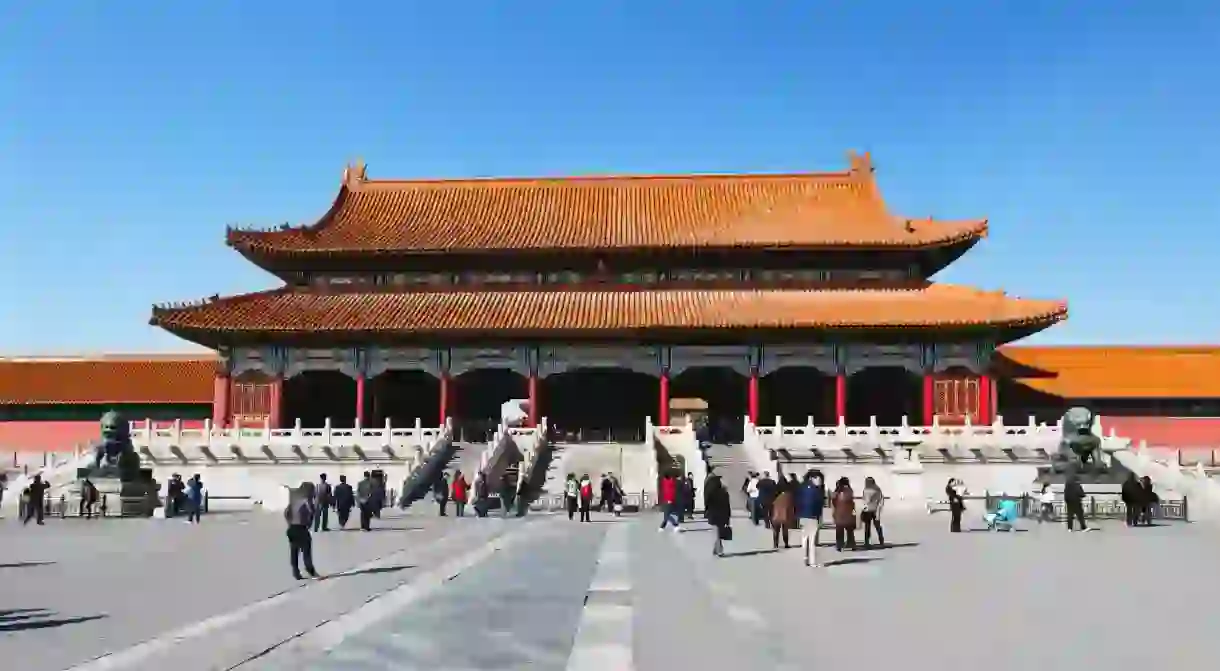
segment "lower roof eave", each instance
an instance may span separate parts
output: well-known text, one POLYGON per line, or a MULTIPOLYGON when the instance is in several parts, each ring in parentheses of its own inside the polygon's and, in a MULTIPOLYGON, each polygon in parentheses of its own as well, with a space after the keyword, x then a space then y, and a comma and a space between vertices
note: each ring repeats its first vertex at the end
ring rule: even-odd
POLYGON ((1007 324, 878 326, 765 328, 751 327, 687 328, 573 329, 494 330, 466 329, 445 331, 285 330, 273 331, 185 328, 168 325, 154 324, 187 341, 215 349, 248 345, 278 344, 308 346, 356 345, 361 344, 448 346, 469 343, 503 342, 554 343, 625 341, 664 344, 751 344, 809 342, 949 342, 986 339, 998 346, 1023 338, 1052 326, 1058 319, 1049 319, 1038 323, 1007 324))

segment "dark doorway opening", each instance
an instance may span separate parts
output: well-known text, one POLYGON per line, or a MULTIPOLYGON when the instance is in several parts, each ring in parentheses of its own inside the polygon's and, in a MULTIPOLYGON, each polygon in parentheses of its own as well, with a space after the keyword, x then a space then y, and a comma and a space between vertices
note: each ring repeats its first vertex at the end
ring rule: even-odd
MULTIPOLYGON (((670 381, 670 399, 685 398, 697 398, 707 402, 707 421, 711 441, 717 443, 740 443, 744 436, 744 418, 748 408, 748 379, 733 369, 725 367, 699 367, 686 368, 670 381)), ((671 424, 681 423, 683 417, 671 416, 671 424)))
POLYGON ((659 383, 656 377, 626 369, 612 368, 588 368, 572 370, 548 376, 542 380, 539 403, 551 429, 553 439, 559 441, 588 442, 614 441, 621 442, 642 442, 646 417, 657 418, 659 407, 659 383))
POLYGON ((281 420, 282 425, 291 426, 299 419, 304 428, 322 428, 329 417, 333 428, 351 428, 355 426, 356 406, 356 383, 354 379, 338 371, 307 371, 283 380, 283 406, 281 420))
POLYGON ((469 371, 452 379, 451 414, 454 419, 454 433, 458 441, 483 442, 490 440, 501 419, 502 404, 510 400, 528 398, 528 379, 512 369, 484 368, 469 371))
POLYGON ((441 423, 440 412, 440 383, 438 378, 426 372, 418 370, 393 370, 384 372, 370 382, 366 391, 366 416, 370 425, 383 426, 389 420, 391 427, 412 428, 418 418, 423 427, 436 427, 441 423))
POLYGON ((875 417, 879 426, 899 426, 904 416, 912 426, 922 424, 922 378, 903 367, 870 367, 855 373, 847 379, 847 422, 853 426, 868 426, 871 417, 875 417))
POLYGON ((758 421, 759 425, 773 425, 778 417, 785 426, 806 426, 812 416, 814 424, 827 426, 837 424, 839 419, 835 415, 835 378, 813 367, 794 366, 781 368, 770 373, 760 380, 760 409, 758 421))

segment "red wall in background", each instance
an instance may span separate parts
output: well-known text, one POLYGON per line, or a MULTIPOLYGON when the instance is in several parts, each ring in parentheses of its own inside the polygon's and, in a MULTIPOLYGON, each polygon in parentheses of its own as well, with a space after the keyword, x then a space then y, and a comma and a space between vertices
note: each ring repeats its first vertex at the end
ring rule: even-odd
POLYGON ((1119 435, 1137 442, 1146 440, 1150 447, 1168 447, 1180 449, 1220 449, 1220 417, 1199 418, 1189 417, 1178 418, 1164 417, 1126 417, 1101 415, 1102 431, 1108 436, 1112 429, 1119 435))
MULTIPOLYGON (((0 421, 0 453, 25 452, 71 452, 77 445, 86 446, 100 438, 98 421, 0 421)), ((202 428, 203 420, 183 420, 182 424, 183 428, 202 428)), ((167 421, 154 421, 157 427, 172 426, 173 422, 167 421)))

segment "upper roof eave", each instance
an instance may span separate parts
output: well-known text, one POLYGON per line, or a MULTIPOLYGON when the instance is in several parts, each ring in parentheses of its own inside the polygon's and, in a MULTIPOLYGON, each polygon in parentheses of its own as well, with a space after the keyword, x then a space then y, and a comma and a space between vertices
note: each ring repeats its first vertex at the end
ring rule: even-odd
POLYGON ((873 175, 871 160, 865 155, 852 155, 849 171, 788 174, 668 175, 402 180, 369 180, 362 162, 349 167, 330 209, 315 224, 266 230, 227 228, 226 243, 256 263, 285 258, 414 256, 460 253, 491 255, 518 252, 639 252, 665 249, 813 251, 864 250, 881 251, 935 249, 987 236, 987 220, 942 221, 888 215, 873 175), (603 216, 590 218, 589 211, 603 216))

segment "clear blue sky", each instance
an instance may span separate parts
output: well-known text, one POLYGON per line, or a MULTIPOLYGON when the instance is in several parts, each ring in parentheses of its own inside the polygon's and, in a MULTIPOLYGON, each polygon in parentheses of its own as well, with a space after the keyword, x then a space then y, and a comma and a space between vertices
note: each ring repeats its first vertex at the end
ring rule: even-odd
POLYGON ((990 217, 993 234, 938 279, 1071 302, 1071 319, 1031 343, 1200 343, 1217 341, 1220 319, 1211 293, 1220 279, 1218 157, 1220 132, 1220 2, 1204 0, 877 2, 654 1, 384 2, 237 1, 143 2, 11 0, 0 5, 0 353, 189 350, 192 346, 146 325, 152 303, 264 289, 278 283, 222 245, 225 224, 268 225, 314 221, 332 202, 346 160, 363 156, 373 177, 720 171, 841 170, 847 149, 871 150, 891 208, 907 216, 990 217))

